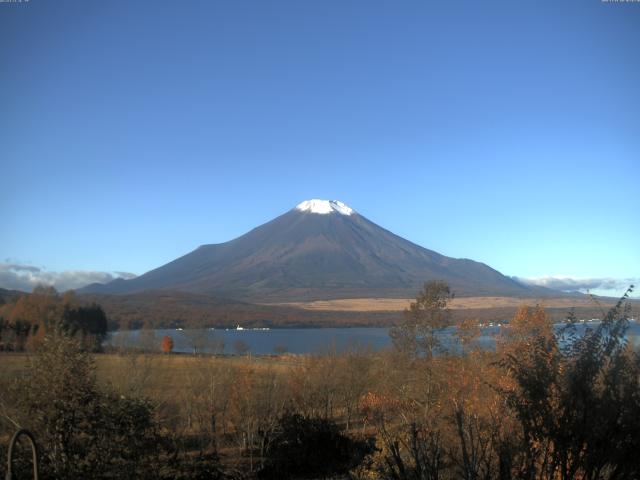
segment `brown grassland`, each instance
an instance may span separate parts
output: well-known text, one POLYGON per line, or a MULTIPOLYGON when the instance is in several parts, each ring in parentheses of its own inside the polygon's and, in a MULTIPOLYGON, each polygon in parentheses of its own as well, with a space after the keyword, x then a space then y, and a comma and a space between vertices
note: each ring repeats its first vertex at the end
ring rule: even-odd
MULTIPOLYGON (((302 357, 293 355, 271 356, 202 356, 173 354, 120 352, 122 353, 97 353, 92 355, 95 362, 98 384, 113 387, 118 391, 136 390, 139 394, 165 400, 163 396, 175 397, 177 391, 187 387, 194 372, 204 367, 222 371, 250 368, 258 374, 269 371, 279 374, 286 374, 304 362, 302 357)), ((28 366, 33 354, 2 352, 0 356, 0 385, 6 385, 17 378, 27 374, 28 366)))
MULTIPOLYGON (((586 297, 541 298, 491 297, 456 297, 449 303, 448 307, 453 310, 482 309, 511 308, 516 309, 524 305, 540 305, 546 308, 554 308, 593 307, 593 299, 586 297)), ((402 311, 409 306, 414 299, 406 298, 353 298, 351 299, 321 300, 305 302, 291 302, 270 304, 294 307, 309 310, 361 312, 366 311, 402 311)), ((605 299, 601 301, 603 306, 611 308, 615 303, 617 299, 605 299)))

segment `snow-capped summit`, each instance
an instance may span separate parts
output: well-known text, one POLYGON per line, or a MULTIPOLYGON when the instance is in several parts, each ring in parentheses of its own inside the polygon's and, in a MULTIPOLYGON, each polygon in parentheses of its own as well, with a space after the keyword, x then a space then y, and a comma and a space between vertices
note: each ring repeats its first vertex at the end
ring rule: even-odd
POLYGON ((354 210, 342 202, 335 200, 330 200, 311 199, 302 202, 295 207, 298 211, 320 214, 329 214, 334 212, 348 216, 354 213, 354 210))

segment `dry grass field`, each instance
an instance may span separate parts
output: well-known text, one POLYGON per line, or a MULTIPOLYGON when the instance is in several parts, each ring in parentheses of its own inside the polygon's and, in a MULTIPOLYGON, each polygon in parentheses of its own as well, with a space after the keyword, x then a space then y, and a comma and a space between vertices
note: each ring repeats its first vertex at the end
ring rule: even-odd
MULTIPOLYGON (((550 308, 595 307, 592 299, 586 296, 582 298, 524 298, 502 297, 468 297, 456 298, 451 302, 450 307, 455 310, 507 308, 517 308, 523 305, 534 305, 539 304, 546 308, 550 308)), ((273 305, 289 306, 309 310, 328 311, 363 312, 385 311, 390 312, 404 310, 414 300, 405 298, 354 298, 352 299, 324 300, 305 302, 295 302, 272 304, 273 305)), ((612 306, 616 301, 609 299, 600 300, 603 306, 612 306)))
MULTIPOLYGON (((255 371, 266 370, 278 373, 285 373, 302 362, 302 358, 293 355, 275 356, 198 356, 178 354, 167 355, 151 353, 141 354, 129 353, 125 354, 107 353, 94 355, 97 379, 100 384, 109 385, 120 391, 134 391, 156 398, 161 398, 168 392, 175 392, 176 388, 186 387, 194 381, 194 375, 211 370, 230 370, 249 367, 255 371)), ((20 377, 27 374, 30 355, 25 353, 0 353, 0 388, 20 377)))

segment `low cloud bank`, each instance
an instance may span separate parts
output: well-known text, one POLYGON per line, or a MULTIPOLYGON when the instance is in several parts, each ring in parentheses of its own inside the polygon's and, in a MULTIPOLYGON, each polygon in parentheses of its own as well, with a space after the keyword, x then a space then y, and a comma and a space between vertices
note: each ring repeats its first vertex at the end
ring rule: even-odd
MULTIPOLYGON (((518 281, 525 284, 545 287, 566 292, 574 291, 585 292, 589 291, 594 293, 601 292, 605 292, 604 294, 616 296, 622 295, 630 285, 640 286, 640 279, 636 278, 617 279, 608 277, 582 278, 563 276, 545 276, 543 277, 531 277, 533 278, 513 277, 518 281)), ((637 288, 634 297, 639 292, 637 288)))
POLYGON ((52 286, 57 290, 62 292, 67 290, 80 288, 92 283, 106 283, 119 278, 130 279, 137 275, 127 272, 116 271, 114 272, 71 270, 59 272, 50 271, 36 266, 12 263, 0 263, 0 288, 25 291, 30 292, 38 285, 52 286))

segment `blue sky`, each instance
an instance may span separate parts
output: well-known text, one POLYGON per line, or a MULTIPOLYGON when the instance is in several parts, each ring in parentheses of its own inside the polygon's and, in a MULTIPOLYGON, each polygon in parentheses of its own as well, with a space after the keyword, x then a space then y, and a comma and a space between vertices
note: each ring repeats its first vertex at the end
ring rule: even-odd
POLYGON ((447 255, 481 260, 508 275, 537 279, 560 275, 581 280, 614 282, 615 294, 627 280, 640 277, 640 222, 638 190, 640 178, 640 3, 616 3, 597 0, 500 2, 364 1, 107 1, 33 0, 21 3, 0 3, 0 216, 0 258, 6 287, 24 265, 39 275, 115 275, 107 272, 144 273, 203 244, 227 241, 311 198, 339 199, 382 226, 414 242, 447 255))

